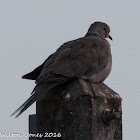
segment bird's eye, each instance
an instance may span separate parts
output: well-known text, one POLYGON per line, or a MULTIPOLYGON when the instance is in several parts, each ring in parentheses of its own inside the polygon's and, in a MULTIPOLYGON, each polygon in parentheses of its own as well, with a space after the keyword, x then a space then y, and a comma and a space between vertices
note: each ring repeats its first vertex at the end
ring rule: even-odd
POLYGON ((103 29, 106 30, 106 28, 103 29))

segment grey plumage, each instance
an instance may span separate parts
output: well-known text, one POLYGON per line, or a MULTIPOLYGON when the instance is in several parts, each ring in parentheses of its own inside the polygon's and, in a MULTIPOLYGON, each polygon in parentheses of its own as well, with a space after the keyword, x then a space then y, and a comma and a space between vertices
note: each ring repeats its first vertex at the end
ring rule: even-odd
POLYGON ((36 80, 36 85, 30 98, 17 109, 12 115, 14 115, 18 112, 17 117, 25 111, 30 105, 36 101, 45 99, 46 95, 51 94, 52 94, 51 90, 55 88, 57 86, 61 84, 61 85, 70 80, 76 78, 83 79, 87 79, 94 83, 97 83, 102 82, 106 79, 109 74, 111 70, 112 62, 110 46, 108 42, 105 38, 109 38, 112 39, 109 35, 110 29, 108 25, 104 23, 100 22, 94 22, 90 27, 87 33, 84 37, 65 43, 59 48, 58 47, 57 51, 47 58, 43 64, 30 73, 23 76, 22 78, 27 79, 36 80))

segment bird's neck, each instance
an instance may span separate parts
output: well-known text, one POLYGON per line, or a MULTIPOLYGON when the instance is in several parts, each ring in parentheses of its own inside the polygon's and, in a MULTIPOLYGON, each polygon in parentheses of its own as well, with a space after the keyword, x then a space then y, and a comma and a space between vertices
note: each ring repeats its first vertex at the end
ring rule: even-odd
POLYGON ((97 33, 88 33, 84 36, 86 37, 91 36, 98 36, 105 40, 106 40, 106 39, 97 33))

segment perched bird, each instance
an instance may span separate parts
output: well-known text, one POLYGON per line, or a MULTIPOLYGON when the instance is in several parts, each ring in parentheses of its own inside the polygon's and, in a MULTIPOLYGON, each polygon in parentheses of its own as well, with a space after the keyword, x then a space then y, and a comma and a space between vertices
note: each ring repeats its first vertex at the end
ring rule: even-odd
POLYGON ((101 22, 94 22, 90 27, 87 33, 84 37, 65 43, 54 53, 47 58, 44 63, 31 72, 27 74, 22 77, 23 79, 27 79, 36 80, 36 86, 33 91, 30 97, 11 115, 16 115, 14 114, 18 113, 16 117, 17 117, 23 113, 26 109, 36 101, 39 101, 45 99, 48 94, 52 94, 51 91, 53 89, 58 85, 62 85, 72 79, 76 78, 85 80, 89 82, 89 84, 94 83, 99 83, 104 81, 110 73, 112 65, 112 60, 110 46, 109 42, 104 38, 109 38, 112 40, 111 36, 109 34, 110 30, 109 26, 105 23, 101 22))

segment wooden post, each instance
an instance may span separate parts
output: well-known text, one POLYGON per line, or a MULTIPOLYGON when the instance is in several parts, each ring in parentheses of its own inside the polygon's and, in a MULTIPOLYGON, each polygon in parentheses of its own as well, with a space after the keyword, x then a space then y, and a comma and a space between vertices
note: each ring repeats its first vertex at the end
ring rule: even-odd
POLYGON ((90 90, 83 81, 84 89, 79 82, 76 80, 63 87, 63 91, 61 88, 60 94, 57 94, 56 98, 51 100, 45 100, 37 103, 36 110, 36 115, 29 115, 29 133, 34 134, 45 134, 40 138, 34 137, 30 137, 30 140, 44 140, 48 139, 57 140, 95 140, 122 140, 122 123, 121 112, 122 114, 121 105, 121 100, 120 96, 103 83, 101 84, 93 85, 94 90, 97 96, 94 100, 89 96, 83 96, 86 92, 90 92, 90 90))

